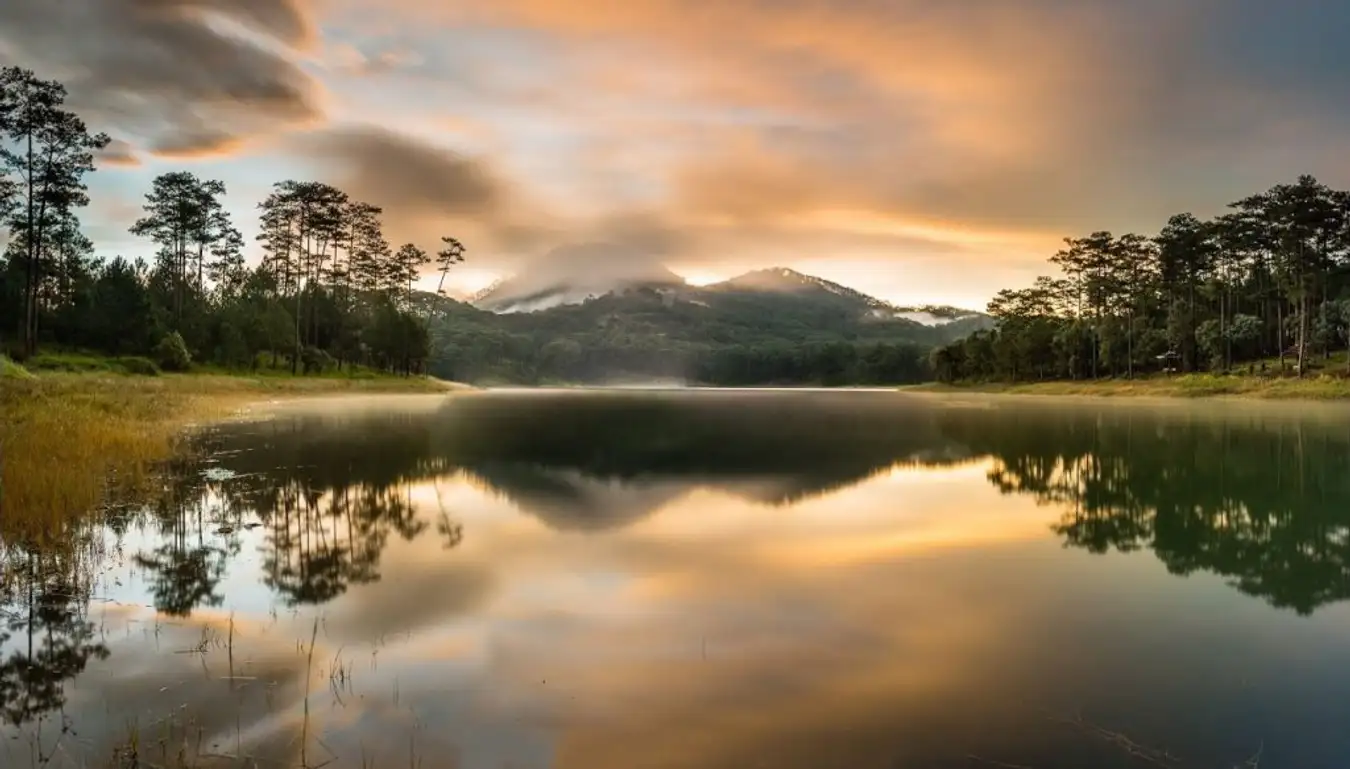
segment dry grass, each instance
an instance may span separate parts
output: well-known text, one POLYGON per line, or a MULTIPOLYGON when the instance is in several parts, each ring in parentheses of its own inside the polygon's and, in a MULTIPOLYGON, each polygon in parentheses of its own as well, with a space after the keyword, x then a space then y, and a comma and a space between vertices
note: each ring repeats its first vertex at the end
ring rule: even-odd
POLYGON ((92 510, 118 491, 133 490, 144 481, 148 467, 172 454, 176 439, 188 425, 223 418, 254 400, 347 393, 434 392, 463 387, 424 378, 332 379, 276 378, 194 375, 147 377, 54 373, 36 376, 14 375, 0 377, 0 540, 42 540, 59 533, 67 522, 92 510))
POLYGON ((1310 376, 1303 379, 1231 375, 1194 374, 1181 376, 1089 381, 1062 381, 1019 384, 993 383, 950 385, 931 384, 901 389, 910 392, 981 392, 1022 395, 1120 397, 1229 397, 1296 400, 1327 400, 1350 399, 1350 379, 1330 375, 1310 376))

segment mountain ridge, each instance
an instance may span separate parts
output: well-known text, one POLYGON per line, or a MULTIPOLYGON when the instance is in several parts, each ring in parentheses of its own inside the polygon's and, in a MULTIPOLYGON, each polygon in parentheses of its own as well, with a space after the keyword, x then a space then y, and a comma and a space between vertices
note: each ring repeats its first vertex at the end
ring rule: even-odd
POLYGON ((599 281, 516 282, 484 293, 475 305, 429 294, 419 296, 417 312, 430 320, 432 351, 431 369, 436 375, 460 381, 534 384, 552 382, 598 383, 664 381, 727 384, 801 383, 805 382, 883 384, 922 380, 929 350, 992 326, 991 317, 956 308, 922 304, 923 318, 911 317, 918 309, 898 307, 843 285, 785 268, 753 271, 717 284, 694 286, 667 273, 633 268, 622 282, 599 293, 599 281))
POLYGON ((470 296, 468 303, 480 309, 500 314, 537 312, 564 305, 580 304, 606 295, 644 289, 675 292, 699 305, 699 294, 743 291, 794 294, 819 291, 852 301, 872 312, 875 316, 910 320, 930 327, 967 319, 987 317, 982 312, 946 305, 928 304, 899 306, 848 286, 786 267, 772 267, 749 271, 725 280, 696 287, 663 267, 645 276, 621 278, 608 282, 595 281, 589 285, 569 280, 561 280, 551 285, 536 285, 526 288, 518 277, 501 278, 470 296))

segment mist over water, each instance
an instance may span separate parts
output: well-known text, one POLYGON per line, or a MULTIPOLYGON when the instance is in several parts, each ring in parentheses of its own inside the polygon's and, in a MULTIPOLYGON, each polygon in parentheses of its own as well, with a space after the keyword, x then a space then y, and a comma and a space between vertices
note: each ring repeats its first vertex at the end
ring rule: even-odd
POLYGON ((0 766, 125 766, 133 743, 142 765, 516 767, 1027 767, 1244 766, 1342 767, 1350 753, 1350 645, 1350 478, 1350 410, 1338 407, 1124 403, 809 391, 707 392, 651 382, 648 387, 334 400, 277 407, 270 416, 204 430, 150 498, 127 501, 46 548, 6 539, 0 593, 0 766))

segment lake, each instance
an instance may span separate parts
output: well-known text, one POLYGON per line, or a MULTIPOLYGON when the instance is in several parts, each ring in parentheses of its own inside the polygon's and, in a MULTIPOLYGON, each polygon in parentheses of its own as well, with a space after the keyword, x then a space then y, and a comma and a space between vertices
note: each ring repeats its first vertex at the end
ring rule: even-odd
POLYGON ((500 391, 302 403, 202 431, 149 498, 116 500, 110 511, 42 549, 6 543, 0 597, 0 766, 411 767, 424 769, 866 767, 1347 767, 1350 752, 1350 408, 1301 404, 1103 402, 859 392, 650 391, 500 391))

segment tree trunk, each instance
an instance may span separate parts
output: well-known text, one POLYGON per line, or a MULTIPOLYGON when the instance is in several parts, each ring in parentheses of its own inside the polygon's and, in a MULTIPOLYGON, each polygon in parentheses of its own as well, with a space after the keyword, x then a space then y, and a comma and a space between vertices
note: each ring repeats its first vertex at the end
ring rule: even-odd
POLYGON ((1307 310, 1306 290, 1299 300, 1299 315, 1297 335, 1297 377, 1302 378, 1305 372, 1306 356, 1307 310))
MULTIPOLYGON (((1227 323, 1228 305, 1228 298, 1225 290, 1219 296, 1219 367, 1226 375, 1228 371, 1228 327, 1227 323)), ((1223 278, 1219 278, 1221 282, 1223 278)))
MULTIPOLYGON (((1327 302, 1327 280, 1325 274, 1322 274, 1320 281, 1321 294, 1319 306, 1325 317, 1327 302)), ((1331 357, 1331 344, 1330 335, 1324 332, 1322 342, 1322 350, 1324 362, 1329 361, 1331 357)))
POLYGON ((1283 317, 1283 301, 1277 298, 1276 305, 1277 327, 1277 343, 1279 362, 1281 375, 1283 375, 1286 369, 1283 317))
POLYGON ((1133 375, 1133 316, 1132 311, 1127 315, 1127 353, 1128 357, 1127 362, 1127 378, 1132 379, 1133 375))
POLYGON ((30 103, 27 116, 28 122, 28 132, 26 138, 27 202, 27 268, 25 279, 25 305, 23 329, 23 350, 27 358, 36 353, 36 315, 38 264, 37 244, 34 237, 35 227, 35 205, 33 139, 33 111, 30 103))
MULTIPOLYGON (((1223 339, 1224 351, 1224 364, 1225 372, 1230 371, 1232 367, 1232 363, 1231 334, 1225 334, 1223 339)), ((1236 315, 1231 298, 1225 287, 1224 301, 1232 315, 1236 315)))
POLYGON ((307 250, 305 239, 304 224, 302 222, 299 240, 299 252, 297 256, 295 311, 295 341, 291 364, 292 375, 298 374, 302 347, 301 339, 302 329, 302 306, 301 289, 304 266, 304 257, 307 250))

